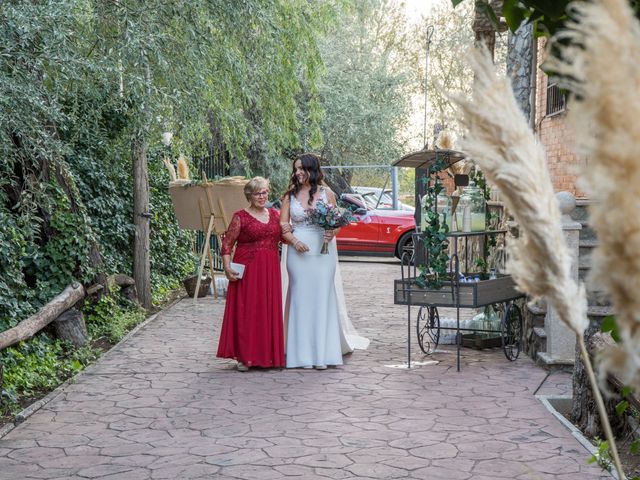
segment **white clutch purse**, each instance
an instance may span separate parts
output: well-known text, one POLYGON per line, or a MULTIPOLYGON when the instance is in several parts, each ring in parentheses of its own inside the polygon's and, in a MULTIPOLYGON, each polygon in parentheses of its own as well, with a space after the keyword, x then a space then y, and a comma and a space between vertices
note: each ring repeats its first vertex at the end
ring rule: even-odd
POLYGON ((242 279, 244 274, 245 266, 246 265, 242 264, 231 262, 230 265, 231 270, 232 270, 238 273, 237 277, 238 279, 242 279))

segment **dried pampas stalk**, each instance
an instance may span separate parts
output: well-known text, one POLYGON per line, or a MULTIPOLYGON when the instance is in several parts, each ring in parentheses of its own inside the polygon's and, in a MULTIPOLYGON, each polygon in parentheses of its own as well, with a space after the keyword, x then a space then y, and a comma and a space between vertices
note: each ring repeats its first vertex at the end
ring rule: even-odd
POLYGON ((435 142, 435 146, 439 149, 444 150, 453 150, 453 138, 450 132, 446 130, 441 130, 439 133, 437 138, 435 142))
POLYGON ((468 174, 472 171, 473 163, 465 160, 460 161, 455 163, 450 166, 449 169, 452 174, 468 174))
POLYGON ((178 178, 181 179, 189 180, 190 178, 190 174, 188 165, 183 155, 180 155, 178 161, 178 178))
POLYGON ((165 157, 163 160, 163 162, 167 169, 169 173, 170 177, 170 181, 176 181, 177 179, 176 171, 173 165, 169 159, 165 157))
POLYGON ((511 258, 509 270, 521 289, 534 297, 546 296, 553 305, 562 321, 576 334, 581 335, 588 325, 586 314, 586 301, 584 288, 576 283, 571 276, 572 257, 565 242, 561 227, 560 212, 548 171, 544 150, 534 137, 513 96, 509 80, 497 77, 491 60, 477 51, 471 59, 477 75, 473 102, 457 97, 453 99, 463 109, 465 126, 469 132, 462 145, 462 150, 479 165, 487 178, 503 194, 505 203, 520 225, 522 234, 509 248, 511 258))
POLYGON ((463 123, 468 132, 460 148, 480 166, 489 182, 498 188, 506 205, 519 223, 521 235, 508 246, 508 268, 519 288, 535 298, 545 296, 560 318, 576 335, 598 407, 604 431, 611 449, 611 454, 620 478, 624 476, 606 411, 584 343, 584 331, 588 325, 585 289, 574 280, 571 273, 572 257, 566 244, 561 226, 561 216, 548 171, 544 150, 535 138, 513 95, 509 78, 498 78, 493 64, 486 50, 472 54, 471 61, 476 76, 472 101, 459 97, 452 97, 464 114, 463 123))
POLYGON ((573 6, 577 22, 569 24, 569 30, 563 35, 585 48, 565 48, 562 57, 571 61, 553 61, 550 66, 575 79, 581 98, 572 101, 568 116, 582 152, 588 154, 588 166, 583 175, 588 193, 594 201, 590 208, 590 223, 596 231, 599 245, 593 252, 590 281, 606 290, 611 296, 616 313, 616 323, 622 340, 616 348, 604 352, 600 367, 604 370, 613 372, 626 384, 640 389, 640 267, 640 159, 638 152, 640 145, 640 102, 638 98, 638 86, 640 82, 640 26, 626 0, 602 0, 594 3, 578 3, 573 6))

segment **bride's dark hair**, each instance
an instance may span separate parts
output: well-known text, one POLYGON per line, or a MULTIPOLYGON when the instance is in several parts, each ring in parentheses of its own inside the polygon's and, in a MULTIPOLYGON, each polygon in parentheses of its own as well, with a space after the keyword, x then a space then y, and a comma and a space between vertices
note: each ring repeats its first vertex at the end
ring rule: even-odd
POLYGON ((319 155, 311 153, 303 153, 295 158, 292 165, 292 172, 289 185, 285 195, 293 194, 295 197, 302 188, 302 184, 300 184, 296 175, 295 165, 296 161, 300 160, 303 170, 307 173, 310 186, 308 205, 313 205, 313 198, 319 187, 324 185, 324 175, 321 169, 321 158, 319 155))

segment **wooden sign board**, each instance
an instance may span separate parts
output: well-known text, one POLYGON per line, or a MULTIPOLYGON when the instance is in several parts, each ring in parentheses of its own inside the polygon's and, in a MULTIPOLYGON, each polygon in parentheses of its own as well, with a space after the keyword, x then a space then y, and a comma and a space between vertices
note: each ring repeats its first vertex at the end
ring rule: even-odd
POLYGON ((206 231, 209 219, 212 215, 214 220, 213 232, 219 235, 226 232, 234 212, 247 207, 248 203, 243 192, 244 187, 248 180, 235 179, 231 181, 224 181, 199 184, 192 184, 178 181, 169 183, 169 189, 179 226, 184 229, 206 231))

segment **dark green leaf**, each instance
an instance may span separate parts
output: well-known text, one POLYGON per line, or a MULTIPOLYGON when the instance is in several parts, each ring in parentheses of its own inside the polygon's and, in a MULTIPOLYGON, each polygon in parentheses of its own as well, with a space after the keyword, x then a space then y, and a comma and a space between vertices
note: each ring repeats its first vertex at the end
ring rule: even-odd
POLYGON ((500 30, 501 26, 498 18, 494 10, 489 3, 486 3, 486 1, 482 1, 476 4, 479 11, 487 16, 496 30, 500 30))
POLYGON ((620 416, 625 413, 629 406, 629 402, 625 400, 623 400, 616 405, 615 408, 617 415, 620 416))
POLYGON ((517 0, 505 0, 503 6, 503 15, 508 26, 511 31, 515 32, 520 26, 527 17, 527 10, 519 5, 517 0))
POLYGON ((621 340, 615 317, 616 316, 610 315, 604 318, 602 322, 601 329, 602 332, 609 332, 614 340, 615 342, 619 343, 621 340))

